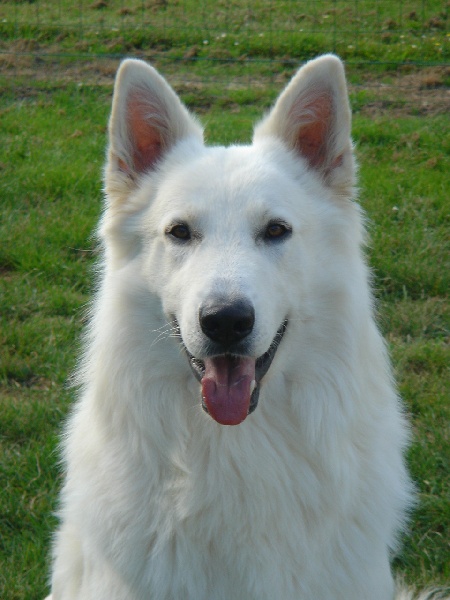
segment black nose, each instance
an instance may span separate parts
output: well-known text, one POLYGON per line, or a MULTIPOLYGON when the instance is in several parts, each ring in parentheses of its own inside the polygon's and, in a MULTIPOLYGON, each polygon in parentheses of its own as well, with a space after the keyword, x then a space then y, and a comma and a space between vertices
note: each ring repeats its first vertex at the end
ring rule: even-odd
POLYGON ((213 341, 221 344, 225 346, 229 346, 240 341, 252 332, 255 320, 255 314, 253 306, 246 301, 241 300, 230 303, 220 302, 216 301, 204 304, 200 309, 199 314, 200 325, 203 333, 213 341))

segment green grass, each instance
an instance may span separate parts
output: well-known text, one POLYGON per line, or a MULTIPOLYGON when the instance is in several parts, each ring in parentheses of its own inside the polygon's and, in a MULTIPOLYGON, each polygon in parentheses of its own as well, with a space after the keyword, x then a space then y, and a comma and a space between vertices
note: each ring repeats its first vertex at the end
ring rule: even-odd
POLYGON ((397 2, 368 0, 341 2, 330 0, 279 0, 275 3, 262 0, 251 2, 220 0, 181 0, 177 1, 155 0, 146 3, 141 0, 76 2, 64 0, 46 2, 5 0, 0 5, 0 36, 6 49, 9 42, 20 40, 19 49, 46 50, 58 45, 58 51, 73 52, 117 53, 152 50, 167 51, 171 57, 213 57, 219 60, 279 58, 301 60, 332 49, 348 60, 389 61, 441 61, 448 57, 448 39, 445 35, 449 8, 439 0, 397 2))
MULTIPOLYGON (((111 1, 102 10, 84 2, 81 22, 78 3, 30 1, 0 2, 0 60, 4 59, 0 82, 0 468, 0 598, 33 600, 45 597, 51 533, 55 526, 53 514, 61 481, 58 466, 57 438, 73 394, 65 385, 76 361, 85 308, 91 296, 95 250, 91 236, 101 209, 101 175, 115 61, 89 59, 88 72, 77 52, 135 52, 154 57, 158 66, 175 82, 185 101, 202 116, 210 143, 249 141, 253 122, 264 112, 300 60, 323 50, 338 49, 349 61, 372 60, 377 46, 376 60, 423 60, 443 62, 448 37, 443 26, 448 16, 442 2, 297 2, 294 16, 291 1, 278 2, 276 12, 268 10, 269 2, 233 3, 205 1, 193 21, 193 0, 145 3, 111 1)), ((414 439, 407 459, 419 490, 419 504, 395 567, 409 582, 446 584, 450 579, 448 531, 450 527, 449 405, 448 401, 450 290, 448 185, 449 155, 448 118, 444 110, 422 111, 421 99, 395 93, 385 97, 370 83, 381 76, 387 85, 395 85, 393 74, 378 67, 351 70, 354 134, 360 165, 360 201, 367 214, 370 239, 368 251, 374 274, 380 324, 390 346, 400 390, 412 419, 414 439), (374 104, 384 112, 370 112, 374 104)), ((430 83, 443 91, 449 79, 445 74, 430 83)))

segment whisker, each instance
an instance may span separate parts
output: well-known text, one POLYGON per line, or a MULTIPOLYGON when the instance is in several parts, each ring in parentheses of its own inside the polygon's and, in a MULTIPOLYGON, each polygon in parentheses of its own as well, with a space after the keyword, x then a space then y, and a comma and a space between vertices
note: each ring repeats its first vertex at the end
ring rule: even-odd
POLYGON ((175 329, 173 323, 166 323, 159 328, 153 330, 153 333, 157 334, 151 344, 151 348, 161 341, 168 338, 172 337, 176 337, 180 335, 179 332, 174 331, 175 329))

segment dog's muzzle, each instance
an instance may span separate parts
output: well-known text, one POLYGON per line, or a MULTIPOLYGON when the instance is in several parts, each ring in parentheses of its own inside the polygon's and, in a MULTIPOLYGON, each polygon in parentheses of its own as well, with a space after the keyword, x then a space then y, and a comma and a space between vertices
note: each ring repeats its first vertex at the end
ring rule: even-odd
POLYGON ((255 319, 253 306, 245 302, 237 301, 232 304, 212 303, 204 305, 199 312, 199 321, 201 329, 210 342, 210 350, 207 355, 201 358, 196 357, 189 352, 182 340, 179 326, 176 318, 172 319, 173 326, 180 335, 181 343, 188 358, 190 366, 196 378, 201 384, 202 407, 214 420, 223 425, 237 425, 256 409, 259 398, 261 380, 268 371, 287 328, 287 319, 282 322, 268 350, 261 356, 255 359, 245 353, 245 338, 252 332, 255 319))

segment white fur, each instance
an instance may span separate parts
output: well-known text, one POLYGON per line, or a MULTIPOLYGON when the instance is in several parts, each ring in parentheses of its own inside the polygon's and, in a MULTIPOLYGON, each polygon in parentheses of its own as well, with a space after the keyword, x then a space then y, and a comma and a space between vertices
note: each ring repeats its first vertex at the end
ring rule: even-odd
POLYGON ((409 433, 394 387, 384 345, 374 322, 368 272, 361 251, 364 235, 360 210, 352 200, 355 172, 350 139, 350 117, 343 66, 335 56, 324 56, 302 67, 256 132, 252 146, 204 147, 201 130, 166 83, 150 66, 135 60, 124 61, 117 77, 110 127, 110 144, 106 176, 106 205, 100 228, 104 261, 79 377, 81 393, 68 424, 63 446, 67 476, 61 498, 61 525, 55 539, 52 590, 54 600, 393 600, 394 590, 389 561, 411 500, 411 488, 402 457, 409 433), (289 324, 269 371, 262 381, 258 408, 239 426, 220 426, 201 410, 199 385, 180 346, 179 334, 190 353, 200 357, 206 344, 198 323, 199 305, 212 296, 247 297, 255 307, 256 321, 250 339, 253 356, 265 353, 285 317, 289 324), (278 244, 266 244, 259 234, 273 217, 290 223, 293 235, 278 244), (187 222, 197 237, 188 244, 176 243, 167 233, 171 223, 187 222), (176 315, 181 331, 171 329, 170 315, 176 315))

